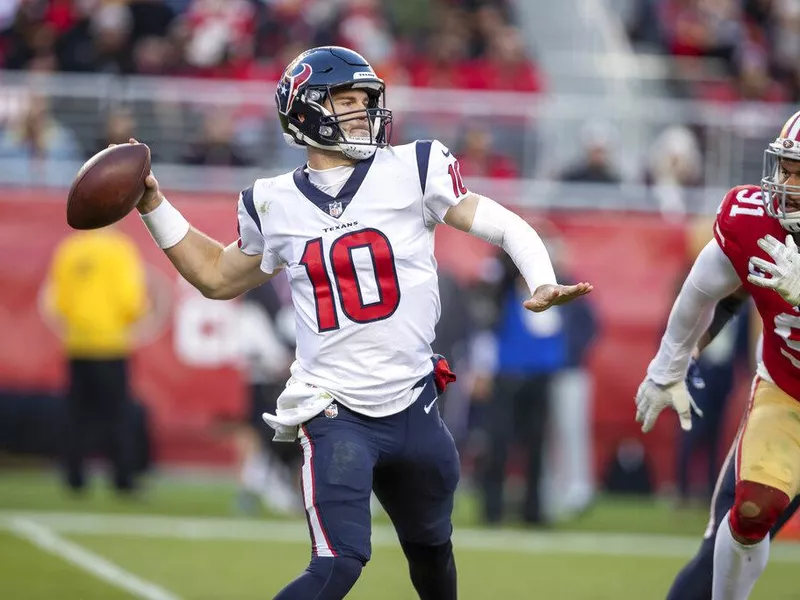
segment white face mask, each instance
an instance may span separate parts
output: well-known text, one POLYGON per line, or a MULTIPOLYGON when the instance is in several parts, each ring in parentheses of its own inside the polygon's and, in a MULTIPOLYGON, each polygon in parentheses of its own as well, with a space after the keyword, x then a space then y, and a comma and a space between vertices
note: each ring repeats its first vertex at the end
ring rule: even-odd
POLYGON ((800 160, 800 152, 789 152, 781 147, 781 142, 775 141, 765 151, 761 187, 765 209, 768 215, 778 220, 784 229, 793 233, 800 233, 800 211, 787 212, 788 196, 800 196, 800 186, 792 186, 780 183, 780 158, 788 158, 794 160, 800 160))

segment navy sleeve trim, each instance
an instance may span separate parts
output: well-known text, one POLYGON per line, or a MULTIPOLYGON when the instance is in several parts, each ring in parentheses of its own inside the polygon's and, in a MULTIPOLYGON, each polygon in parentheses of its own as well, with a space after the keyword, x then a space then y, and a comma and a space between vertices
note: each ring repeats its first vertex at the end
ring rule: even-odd
POLYGON ((248 213, 258 228, 259 232, 263 233, 261 229, 261 224, 254 203, 254 188, 252 186, 242 191, 242 201, 248 213))
POLYGON ((422 192, 424 196, 426 188, 426 183, 432 144, 431 140, 416 141, 416 157, 420 182, 422 192))

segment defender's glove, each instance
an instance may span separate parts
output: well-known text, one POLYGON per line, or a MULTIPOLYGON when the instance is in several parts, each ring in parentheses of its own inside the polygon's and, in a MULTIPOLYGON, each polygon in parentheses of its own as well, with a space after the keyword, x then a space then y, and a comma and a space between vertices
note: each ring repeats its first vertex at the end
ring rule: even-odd
POLYGON ((749 263, 751 273, 747 276, 748 281, 760 287, 773 289, 790 304, 794 306, 800 305, 800 253, 791 233, 786 236, 785 244, 770 235, 758 240, 758 245, 773 259, 774 263, 757 257, 751 257, 749 263))
POLYGON ((684 431, 690 431, 692 426, 691 412, 693 408, 702 418, 702 413, 694 403, 683 380, 666 386, 658 385, 647 377, 639 387, 636 396, 637 411, 636 416, 636 422, 642 423, 642 431, 646 433, 652 429, 659 415, 665 407, 670 406, 678 413, 681 427, 684 431))

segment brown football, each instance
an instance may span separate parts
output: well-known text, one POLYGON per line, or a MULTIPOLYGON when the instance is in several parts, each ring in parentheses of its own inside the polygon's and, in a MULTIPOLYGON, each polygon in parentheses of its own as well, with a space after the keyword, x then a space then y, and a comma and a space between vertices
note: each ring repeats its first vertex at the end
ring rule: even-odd
POLYGON ((66 210, 68 224, 75 229, 95 229, 109 225, 121 219, 135 208, 145 192, 145 179, 149 175, 151 166, 149 146, 139 143, 117 145, 103 150, 92 157, 81 168, 73 181, 68 197, 66 210))

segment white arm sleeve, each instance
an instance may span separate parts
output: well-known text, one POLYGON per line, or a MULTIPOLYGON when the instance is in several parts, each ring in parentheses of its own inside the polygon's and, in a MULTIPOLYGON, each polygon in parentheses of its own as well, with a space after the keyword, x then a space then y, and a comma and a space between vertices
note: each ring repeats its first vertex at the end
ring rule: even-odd
POLYGON ((532 294, 539 285, 557 283, 549 255, 540 237, 533 228, 518 215, 510 211, 491 199, 479 195, 474 219, 469 233, 501 248, 507 253, 519 270, 532 294))
POLYGON ((685 376, 692 353, 702 335, 711 324, 717 303, 740 287, 741 280, 716 240, 711 240, 699 254, 672 308, 667 327, 656 356, 649 365, 647 373, 648 377, 657 384, 666 385, 682 380, 685 376))

